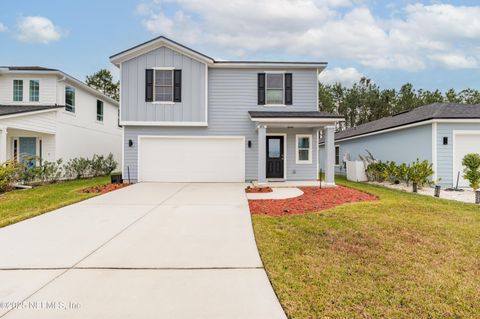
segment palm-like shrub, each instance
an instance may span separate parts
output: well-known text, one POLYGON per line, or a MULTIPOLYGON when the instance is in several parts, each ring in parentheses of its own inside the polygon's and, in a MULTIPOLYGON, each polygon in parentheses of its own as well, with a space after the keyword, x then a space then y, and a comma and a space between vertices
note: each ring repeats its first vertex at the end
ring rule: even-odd
POLYGON ((466 154, 462 161, 462 163, 465 167, 464 172, 464 178, 468 180, 469 182, 469 186, 475 190, 479 189, 480 187, 480 155, 475 153, 466 154))

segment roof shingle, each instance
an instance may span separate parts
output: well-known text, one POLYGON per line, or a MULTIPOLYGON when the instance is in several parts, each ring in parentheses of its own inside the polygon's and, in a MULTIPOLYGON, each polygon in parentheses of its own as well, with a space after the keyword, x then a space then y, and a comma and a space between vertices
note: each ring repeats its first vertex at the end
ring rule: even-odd
POLYGON ((66 106, 58 105, 0 105, 0 117, 2 116, 15 114, 32 112, 44 110, 62 108, 66 106))

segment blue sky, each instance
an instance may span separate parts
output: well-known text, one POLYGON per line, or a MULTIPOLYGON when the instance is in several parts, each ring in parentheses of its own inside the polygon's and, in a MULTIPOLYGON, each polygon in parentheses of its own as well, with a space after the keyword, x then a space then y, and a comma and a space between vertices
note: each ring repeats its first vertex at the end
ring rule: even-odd
POLYGON ((471 0, 439 1, 321 0, 231 0, 227 2, 219 0, 99 0, 69 1, 37 0, 8 1, 2 0, 0 14, 0 65, 37 65, 58 68, 80 79, 102 68, 114 69, 107 59, 110 55, 161 34, 187 45, 217 59, 328 61, 330 65, 321 80, 327 82, 341 81, 347 85, 366 75, 384 88, 397 88, 405 82, 411 82, 418 88, 445 90, 451 88, 459 90, 467 87, 480 89, 480 2, 471 0))

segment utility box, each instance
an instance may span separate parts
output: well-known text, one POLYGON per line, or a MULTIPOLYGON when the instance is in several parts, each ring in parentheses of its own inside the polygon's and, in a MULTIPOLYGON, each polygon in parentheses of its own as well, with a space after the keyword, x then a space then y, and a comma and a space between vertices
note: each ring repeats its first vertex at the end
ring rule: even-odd
POLYGON ((359 182, 363 182, 368 180, 366 174, 365 170, 366 172, 365 166, 363 161, 346 161, 346 166, 347 180, 359 182))

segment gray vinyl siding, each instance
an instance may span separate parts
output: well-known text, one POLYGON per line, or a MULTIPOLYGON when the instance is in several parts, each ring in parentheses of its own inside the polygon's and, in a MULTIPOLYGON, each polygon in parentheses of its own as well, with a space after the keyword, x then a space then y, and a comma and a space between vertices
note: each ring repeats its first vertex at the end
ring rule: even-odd
POLYGON ((187 122, 205 122, 206 78, 207 66, 203 63, 197 61, 191 58, 176 52, 166 47, 162 47, 122 63, 121 68, 121 115, 122 121, 164 121, 187 122), (162 104, 157 104, 150 102, 145 102, 145 70, 154 67, 172 67, 182 70, 182 101, 172 105, 162 104))
MULTIPOLYGON (((311 111, 317 110, 316 99, 317 82, 315 69, 309 70, 289 70, 293 75, 293 105, 272 107, 257 105, 257 73, 266 71, 262 69, 214 69, 210 68, 208 72, 208 127, 154 127, 124 126, 124 147, 125 151, 124 162, 124 173, 129 167, 132 180, 137 180, 137 139, 138 135, 228 136, 244 136, 247 144, 249 140, 253 142, 251 148, 245 147, 246 167, 246 180, 257 180, 257 134, 255 123, 251 121, 248 114, 248 110, 311 111), (134 143, 133 147, 128 147, 128 142, 131 138, 134 143)), ((288 133, 287 140, 287 179, 295 179, 299 180, 312 179, 316 178, 317 154, 318 154, 316 137, 312 129, 267 129, 267 133, 275 132, 280 133, 288 133), (295 164, 295 134, 313 134, 312 164, 295 164)))
POLYGON ((437 123, 437 169, 438 173, 437 178, 441 178, 440 185, 447 187, 452 187, 456 182, 456 177, 454 181, 453 162, 453 130, 480 130, 480 124, 470 123, 437 123), (448 145, 443 145, 443 137, 448 137, 448 145))
MULTIPOLYGON (((394 161, 397 163, 410 163, 418 159, 432 161, 432 128, 431 124, 427 124, 421 126, 403 129, 349 140, 336 142, 335 145, 339 145, 340 149, 340 165, 335 167, 336 174, 345 174, 345 170, 342 164, 343 158, 347 152, 352 160, 359 160, 359 155, 363 156, 367 155, 366 150, 370 151, 376 159, 384 161, 394 161)), ((320 168, 324 169, 323 145, 320 149, 320 168)))

